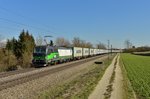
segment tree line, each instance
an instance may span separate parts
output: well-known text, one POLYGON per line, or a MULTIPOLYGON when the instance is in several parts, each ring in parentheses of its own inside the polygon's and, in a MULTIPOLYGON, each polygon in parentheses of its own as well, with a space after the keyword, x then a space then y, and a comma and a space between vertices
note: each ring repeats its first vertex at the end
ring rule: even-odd
POLYGON ((139 52, 143 52, 150 51, 150 47, 148 46, 143 46, 139 47, 136 48, 136 47, 126 49, 126 48, 122 51, 128 53, 139 52))
MULTIPOLYGON (((29 33, 29 31, 22 30, 18 38, 19 39, 17 39, 13 37, 12 39, 8 39, 6 43, 6 47, 4 48, 0 48, 0 71, 8 70, 12 70, 20 68, 26 68, 31 66, 32 58, 34 56, 32 56, 34 49, 35 46, 40 45, 45 45, 44 42, 45 41, 43 37, 41 36, 40 36, 35 39, 31 33, 29 33)), ((79 47, 94 48, 94 45, 91 43, 81 39, 78 37, 74 37, 72 41, 70 41, 63 37, 59 37, 55 39, 54 42, 51 39, 49 43, 51 45, 57 46, 70 47, 74 46, 79 47)), ((99 48, 106 49, 105 45, 102 43, 98 43, 95 47, 95 48, 99 48)))
MULTIPOLYGON (((86 41, 81 39, 82 38, 76 37, 74 37, 73 40, 69 41, 69 40, 63 37, 59 37, 55 39, 53 43, 55 46, 70 47, 74 46, 77 47, 93 48, 105 49, 106 49, 106 48, 105 44, 104 44, 100 42, 97 44, 96 44, 95 48, 94 45, 91 43, 86 41)), ((36 45, 42 45, 44 40, 41 36, 40 36, 36 38, 36 45)))
POLYGON ((19 39, 17 39, 13 37, 12 39, 8 39, 6 43, 6 47, 1 49, 0 50, 1 57, 0 58, 0 71, 7 70, 5 71, 10 70, 11 70, 19 68, 23 68, 30 67, 30 64, 32 59, 32 55, 35 45, 35 41, 33 36, 27 31, 25 31, 23 30, 20 34, 18 38, 19 39))
POLYGON ((35 46, 35 41, 33 36, 28 33, 30 32, 26 31, 25 33, 24 29, 20 34, 19 39, 18 40, 13 37, 10 41, 8 38, 6 45, 6 49, 9 51, 12 51, 14 55, 15 55, 17 59, 22 59, 25 53, 26 54, 30 54, 28 55, 32 54, 33 50, 35 46))
POLYGON ((123 51, 123 52, 130 53, 137 52, 141 52, 150 51, 150 47, 148 46, 143 46, 137 47, 133 46, 132 42, 130 40, 126 40, 124 41, 125 47, 123 51))

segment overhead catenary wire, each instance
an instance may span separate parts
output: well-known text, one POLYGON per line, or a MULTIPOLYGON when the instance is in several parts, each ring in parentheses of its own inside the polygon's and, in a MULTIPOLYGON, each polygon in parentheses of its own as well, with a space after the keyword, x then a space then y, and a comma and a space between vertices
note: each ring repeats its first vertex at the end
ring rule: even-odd
POLYGON ((13 30, 17 31, 21 29, 17 28, 6 26, 0 26, 1 29, 6 29, 13 30))
MULTIPOLYGON (((54 37, 59 34, 61 33, 54 32, 50 30, 50 28, 57 31, 59 29, 52 26, 49 26, 42 23, 37 20, 36 20, 33 18, 31 18, 27 16, 25 16, 22 14, 12 10, 11 8, 11 10, 2 6, 1 4, 0 6, 0 10, 13 15, 17 16, 21 18, 29 21, 32 22, 39 24, 39 26, 38 27, 33 25, 28 25, 24 23, 9 19, 8 19, 1 17, 0 20, 7 22, 13 23, 19 25, 20 26, 24 26, 28 27, 32 29, 32 28, 36 30, 39 30, 45 33, 42 33, 42 35, 48 34, 49 36, 49 34, 53 36, 54 37)), ((41 35, 41 33, 38 34, 41 35)), ((16 28, 15 30, 17 30, 16 28)), ((61 30, 60 28, 59 30, 61 30)), ((63 29, 62 31, 64 31, 63 29)), ((62 32, 61 34, 63 34, 62 32)))
POLYGON ((39 24, 43 26, 44 26, 44 28, 39 27, 31 25, 29 25, 19 22, 12 20, 0 17, 0 20, 7 22, 13 23, 21 26, 24 26, 38 30, 40 30, 47 33, 50 33, 51 35, 58 34, 58 33, 48 30, 50 29, 45 29, 46 26, 47 28, 51 28, 50 27, 44 24, 40 23, 37 21, 36 22, 35 20, 25 16, 19 13, 13 12, 15 11, 10 11, 10 10, 5 8, 1 6, 0 5, 0 9, 6 12, 8 12, 16 16, 18 16, 25 19, 29 20, 34 21, 37 23, 38 22, 39 24))
POLYGON ((47 30, 37 27, 31 25, 27 25, 23 23, 15 21, 9 19, 3 18, 0 17, 0 20, 12 23, 23 26, 29 27, 40 30, 50 33, 54 33, 52 32, 48 30, 47 30))
POLYGON ((5 8, 1 6, 0 5, 0 9, 4 11, 12 14, 16 16, 18 16, 31 21, 35 21, 35 22, 44 26, 45 27, 50 28, 50 27, 40 22, 36 22, 38 21, 32 18, 30 18, 21 14, 17 12, 15 12, 6 8, 5 8))

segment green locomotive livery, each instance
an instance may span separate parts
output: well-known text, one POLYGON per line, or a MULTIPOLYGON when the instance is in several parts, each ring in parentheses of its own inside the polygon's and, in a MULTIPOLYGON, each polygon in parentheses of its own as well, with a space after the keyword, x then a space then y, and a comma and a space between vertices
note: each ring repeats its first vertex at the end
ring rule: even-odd
POLYGON ((51 46, 36 46, 34 50, 32 64, 36 66, 40 66, 39 65, 43 66, 47 66, 49 64, 53 64, 57 62, 67 61, 72 59, 72 48, 63 47, 51 46))

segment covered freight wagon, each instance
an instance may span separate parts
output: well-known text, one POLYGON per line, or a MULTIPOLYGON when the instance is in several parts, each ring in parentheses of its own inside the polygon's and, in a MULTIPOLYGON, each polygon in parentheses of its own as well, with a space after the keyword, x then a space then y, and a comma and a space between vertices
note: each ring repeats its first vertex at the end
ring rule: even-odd
POLYGON ((83 57, 88 57, 90 53, 90 49, 88 48, 83 48, 83 57))
POLYGON ((69 60, 73 58, 73 53, 72 48, 60 47, 58 47, 58 52, 60 61, 61 60, 69 60))
POLYGON ((75 59, 79 59, 82 58, 82 48, 80 47, 73 47, 73 56, 75 59))
POLYGON ((98 53, 98 49, 94 49, 94 55, 97 55, 98 53))
POLYGON ((97 49, 97 54, 100 55, 100 49, 97 49))
POLYGON ((105 54, 105 50, 104 49, 100 49, 99 52, 101 54, 105 54))
POLYGON ((93 56, 94 54, 94 49, 92 48, 90 48, 90 56, 93 56))

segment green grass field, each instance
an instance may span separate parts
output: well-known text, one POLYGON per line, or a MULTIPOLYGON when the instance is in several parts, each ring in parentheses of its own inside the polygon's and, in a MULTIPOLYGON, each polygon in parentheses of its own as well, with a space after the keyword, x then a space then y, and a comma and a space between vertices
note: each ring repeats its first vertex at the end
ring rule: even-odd
POLYGON ((125 67, 126 71, 127 71, 127 75, 131 83, 133 88, 136 93, 138 99, 150 99, 150 56, 141 56, 130 54, 121 54, 121 58, 125 67))

